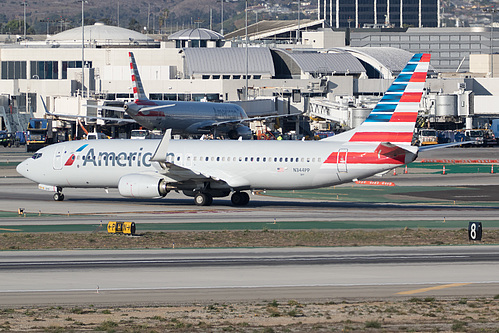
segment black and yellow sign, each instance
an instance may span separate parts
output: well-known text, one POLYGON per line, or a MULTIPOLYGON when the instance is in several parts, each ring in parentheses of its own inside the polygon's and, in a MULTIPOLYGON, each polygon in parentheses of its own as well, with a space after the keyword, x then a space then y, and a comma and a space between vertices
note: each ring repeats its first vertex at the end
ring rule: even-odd
POLYGON ((134 235, 136 230, 135 223, 133 222, 126 222, 110 221, 107 226, 107 229, 108 233, 120 233, 134 235))

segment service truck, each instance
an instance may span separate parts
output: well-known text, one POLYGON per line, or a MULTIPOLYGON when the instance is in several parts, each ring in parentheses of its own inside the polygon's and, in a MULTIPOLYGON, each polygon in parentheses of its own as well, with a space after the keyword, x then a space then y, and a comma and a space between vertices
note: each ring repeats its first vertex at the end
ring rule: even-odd
POLYGON ((41 148, 53 143, 52 121, 47 119, 41 118, 31 118, 28 125, 26 139, 26 152, 33 152, 38 150, 41 148))

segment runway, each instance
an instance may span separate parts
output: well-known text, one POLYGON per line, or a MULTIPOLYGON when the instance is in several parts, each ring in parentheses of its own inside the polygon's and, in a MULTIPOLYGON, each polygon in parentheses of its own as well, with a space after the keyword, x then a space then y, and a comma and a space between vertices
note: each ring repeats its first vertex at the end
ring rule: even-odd
POLYGON ((209 302, 250 301, 288 298, 321 301, 344 299, 364 300, 373 298, 392 299, 408 297, 436 297, 495 296, 499 283, 499 246, 472 246, 468 247, 380 248, 347 248, 237 249, 121 251, 74 251, 8 252, 0 259, 0 275, 4 276, 0 289, 0 306, 97 304, 104 305, 129 304, 182 304, 196 302, 209 302))

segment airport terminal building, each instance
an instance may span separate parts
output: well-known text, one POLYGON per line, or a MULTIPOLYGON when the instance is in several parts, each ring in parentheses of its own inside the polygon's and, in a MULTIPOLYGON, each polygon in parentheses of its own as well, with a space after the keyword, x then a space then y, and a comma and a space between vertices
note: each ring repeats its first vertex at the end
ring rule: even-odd
MULTIPOLYGON (((60 114, 124 117, 113 111, 102 112, 85 105, 100 104, 121 105, 133 99, 128 52, 134 52, 146 93, 154 100, 206 100, 220 102, 237 102, 252 116, 292 113, 303 111, 320 119, 318 129, 329 129, 326 123, 333 122, 342 127, 353 127, 361 122, 416 50, 409 52, 392 45, 345 46, 345 31, 334 31, 324 26, 324 21, 300 22, 302 29, 299 44, 264 42, 271 39, 271 32, 262 30, 252 35, 249 48, 236 35, 224 37, 207 29, 191 29, 171 35, 167 41, 159 41, 149 36, 126 29, 98 24, 85 27, 83 44, 81 28, 71 29, 38 42, 30 41, 0 44, 0 116, 3 128, 21 130, 28 117, 45 117, 43 98, 49 111, 60 114), (259 38, 264 32, 267 37, 259 38)), ((493 79, 482 73, 483 79, 473 78, 470 74, 438 79, 438 67, 430 75, 436 79, 428 81, 428 100, 421 108, 427 115, 436 114, 437 94, 454 94, 456 99, 451 114, 456 117, 476 117, 475 107, 482 94, 489 97, 487 104, 495 97, 493 79), (478 86, 482 89, 477 93, 472 93, 478 86)), ((128 129, 99 119, 95 125, 112 127, 114 136, 122 135, 128 129)), ((292 36, 297 26, 279 27, 274 26, 275 33, 292 36)), ((66 128, 68 124, 60 119, 55 127, 66 128)))

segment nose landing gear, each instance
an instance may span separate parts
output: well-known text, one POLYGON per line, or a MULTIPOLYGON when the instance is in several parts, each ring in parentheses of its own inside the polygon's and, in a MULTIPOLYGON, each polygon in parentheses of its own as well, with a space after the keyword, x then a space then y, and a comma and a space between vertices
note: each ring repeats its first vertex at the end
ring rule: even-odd
POLYGON ((57 191, 53 196, 54 201, 63 201, 64 199, 64 194, 62 192, 62 188, 58 187, 57 190, 57 191))

